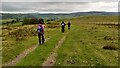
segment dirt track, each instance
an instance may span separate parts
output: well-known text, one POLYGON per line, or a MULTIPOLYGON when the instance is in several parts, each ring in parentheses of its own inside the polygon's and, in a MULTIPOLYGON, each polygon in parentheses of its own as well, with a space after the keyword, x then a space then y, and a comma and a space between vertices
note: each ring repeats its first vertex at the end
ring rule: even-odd
MULTIPOLYGON (((24 51, 14 59, 11 61, 2 65, 3 66, 15 66, 16 63, 23 58, 28 54, 36 49, 39 44, 37 44, 29 48, 24 51)), ((47 38, 45 42, 50 39, 49 37, 48 40, 47 38)))
MULTIPOLYGON (((53 66, 55 64, 57 55, 57 51, 60 47, 64 41, 66 37, 68 34, 68 32, 67 32, 56 45, 56 46, 53 50, 53 51, 46 60, 47 61, 44 61, 42 65, 43 67, 47 66, 53 66)), ((48 68, 49 67, 47 67, 47 68, 48 68)))

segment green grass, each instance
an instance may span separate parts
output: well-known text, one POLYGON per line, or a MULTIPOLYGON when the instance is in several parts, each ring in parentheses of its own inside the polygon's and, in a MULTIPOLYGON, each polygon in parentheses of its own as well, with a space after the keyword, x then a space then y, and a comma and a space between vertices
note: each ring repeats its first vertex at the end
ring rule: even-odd
POLYGON ((22 24, 22 22, 17 22, 13 24, 8 25, 11 26, 21 26, 22 24))
MULTIPOLYGON (((1 19, 0 22, 1 25, 2 23, 2 26, 7 26, 7 23, 7 22, 11 22, 13 20, 17 21, 15 20, 17 19, 1 19)), ((12 24, 10 23, 8 25, 10 27, 17 26, 21 26, 22 24, 22 22, 16 22, 12 24)))
MULTIPOLYGON (((17 58, 15 57, 24 51, 24 50, 30 48, 32 46, 37 44, 38 42, 38 37, 36 36, 30 35, 26 37, 26 39, 18 41, 16 41, 16 37, 13 35, 9 35, 5 33, 11 32, 8 30, 4 31, 3 32, 4 36, 5 34, 4 38, 5 36, 5 41, 3 41, 2 47, 3 53, 2 57, 4 58, 2 60, 3 64, 12 60, 15 58, 17 58)), ((58 28, 57 29, 55 28, 53 29, 49 28, 45 28, 45 38, 51 38, 53 35, 54 37, 54 33, 55 35, 58 28)), ((10 30, 15 33, 20 31, 17 30, 14 30, 14 27, 13 29, 11 25, 12 30, 10 30)), ((36 30, 36 25, 33 25, 33 28, 30 27, 31 30, 36 30)), ((18 27, 20 28, 24 31, 24 28, 22 27, 18 27)), ((21 32, 21 33, 25 33, 26 32, 21 32)), ((26 34, 28 34, 27 32, 26 34)))
POLYGON ((11 21, 16 19, 3 19, 1 20, 0 21, 1 22, 6 22, 11 21))
POLYGON ((29 54, 19 62, 18 62, 16 66, 30 66, 28 65, 35 66, 41 66, 41 64, 45 61, 52 51, 55 46, 64 34, 59 31, 58 32, 58 28, 55 34, 54 32, 54 36, 51 37, 46 43, 42 45, 37 47, 37 49, 29 54))
MULTIPOLYGON (((25 40, 17 42, 11 41, 12 44, 10 46, 9 43, 7 45, 4 45, 3 43, 3 50, 2 48, 3 52, 2 57, 3 55, 2 62, 4 63, 9 61, 15 58, 16 58, 17 54, 18 55, 26 49, 34 45, 36 45, 37 41, 37 38, 35 37, 31 37, 27 40, 25 40)), ((10 40, 12 40, 11 38, 9 41, 10 43, 10 40)))
POLYGON ((14 27, 22 26, 22 22, 18 22, 11 24, 10 22, 7 26, 7 24, 2 24, 2 26, 14 27))
MULTIPOLYGON (((11 22, 12 20, 16 20, 16 19, 0 19, 0 24, 3 24, 7 22, 11 22)), ((6 25, 6 24, 5 24, 6 25)))
MULTIPOLYGON (((38 37, 30 36, 32 37, 29 36, 25 39, 24 40, 16 41, 16 36, 15 35, 15 34, 14 34, 10 35, 9 36, 9 32, 13 32, 16 33, 16 31, 19 32, 19 30, 17 29, 15 30, 12 26, 11 28, 13 29, 9 30, 3 30, 3 35, 4 41, 2 41, 2 51, 3 49, 2 53, 4 53, 2 55, 3 59, 2 57, 2 62, 3 64, 12 60, 15 58, 16 58, 17 54, 18 55, 26 49, 36 44, 37 43, 37 39, 36 38, 38 37)), ((16 35, 18 35, 20 34, 16 34, 16 35)), ((24 32, 24 29, 23 30, 24 32)))
POLYGON ((107 24, 105 23, 112 24, 110 23, 114 24, 118 24, 118 16, 82 16, 84 17, 79 17, 70 19, 70 20, 75 22, 78 23, 77 21, 79 20, 81 23, 90 23, 103 24, 107 24))
POLYGON ((113 28, 108 28, 103 26, 99 26, 92 24, 94 25, 90 24, 79 24, 81 23, 77 24, 77 26, 74 26, 72 30, 71 30, 69 35, 67 37, 62 46, 58 51, 58 55, 57 60, 55 64, 55 66, 117 66, 118 64, 117 58, 118 56, 118 52, 113 50, 106 50, 102 49, 102 47, 109 44, 118 45, 117 39, 114 39, 114 40, 113 44, 112 41, 107 41, 109 40, 105 41, 104 38, 104 36, 108 36, 108 35, 112 37, 117 37, 118 33, 117 34, 117 29, 113 28), (93 29, 91 28, 95 27, 98 29, 93 29), (95 37, 96 35, 96 39, 95 37))
MULTIPOLYGON (((0 42, 0 67, 2 67, 2 42, 0 42)), ((2 41, 2 37, 0 37, 0 41, 2 41)))
MULTIPOLYGON (((69 29, 69 33, 66 38, 66 39, 59 50, 58 51, 58 57, 57 55, 55 66, 117 66, 118 64, 118 51, 116 50, 105 50, 101 47, 108 45, 114 45, 118 46, 118 32, 117 27, 113 27, 101 25, 96 25, 93 23, 100 22, 100 24, 104 22, 104 24, 107 22, 113 23, 118 21, 117 17, 115 16, 89 16, 85 17, 81 17, 69 19, 66 19, 65 22, 66 23, 70 20, 72 24, 71 28, 72 27, 70 31, 69 29), (111 40, 105 40, 104 37, 106 36, 110 36, 109 37, 114 39, 111 40)), ((57 28, 45 28, 45 39, 50 38, 46 43, 42 45, 37 47, 34 51, 29 54, 24 58, 17 63, 16 66, 30 66, 28 65, 35 66, 41 66, 41 65, 50 54, 55 46, 62 37, 63 35, 64 37, 64 33, 61 33, 61 28, 60 30, 58 26, 57 28)), ((7 62, 15 58, 16 55, 18 55, 26 49, 38 43, 38 39, 37 36, 33 36, 26 40, 18 41, 16 43, 14 36, 13 38, 9 37, 7 33, 10 32, 6 30, 4 30, 3 33, 7 39, 7 40, 3 42, 6 44, 3 44, 3 63, 7 62)), ((16 29, 17 25, 20 25, 20 23, 17 23, 15 24, 7 27, 9 27, 14 29, 16 29), (14 25, 16 26, 13 28, 14 25)), ((60 20, 59 22, 55 21, 54 23, 50 24, 51 25, 60 23, 60 20)), ((25 26, 19 26, 19 28, 23 28, 25 26)), ((34 26, 34 27, 30 29, 36 29, 36 26, 34 26)), ((68 31, 66 25, 66 32, 68 31)), ((10 30, 10 31, 14 31, 15 30, 10 30)), ((27 24, 26 26, 28 26, 27 24)))

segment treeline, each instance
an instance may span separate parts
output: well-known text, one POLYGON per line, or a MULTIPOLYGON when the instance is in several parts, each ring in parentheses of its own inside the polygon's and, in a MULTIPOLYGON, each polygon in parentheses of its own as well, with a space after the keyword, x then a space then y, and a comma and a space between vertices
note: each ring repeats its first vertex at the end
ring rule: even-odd
POLYGON ((11 24, 11 25, 17 23, 22 22, 22 25, 27 25, 34 24, 38 24, 38 19, 32 18, 24 18, 23 20, 18 18, 16 19, 6 21, 2 20, 2 25, 7 25, 7 26, 11 24))
MULTIPOLYGON (((27 25, 34 24, 38 24, 39 22, 37 18, 26 18, 23 20, 23 24, 21 25, 27 25)), ((51 19, 45 19, 43 20, 47 23, 45 24, 49 24, 53 21, 56 21, 60 19, 56 18, 58 19, 53 18, 51 19)))
POLYGON ((31 18, 26 18, 23 20, 23 24, 21 25, 25 25, 34 24, 38 24, 38 19, 33 18, 35 19, 31 18))
MULTIPOLYGON (((6 26, 11 25, 17 23, 21 23, 19 22, 23 23, 20 25, 25 25, 38 24, 40 22, 38 20, 40 19, 34 18, 25 18, 23 19, 17 18, 15 19, 11 19, 5 20, 7 19, 2 20, 2 25, 8 25, 6 26)), ((44 22, 47 24, 49 24, 54 21, 58 21, 60 19, 56 19, 52 18, 54 19, 44 19, 44 22)))

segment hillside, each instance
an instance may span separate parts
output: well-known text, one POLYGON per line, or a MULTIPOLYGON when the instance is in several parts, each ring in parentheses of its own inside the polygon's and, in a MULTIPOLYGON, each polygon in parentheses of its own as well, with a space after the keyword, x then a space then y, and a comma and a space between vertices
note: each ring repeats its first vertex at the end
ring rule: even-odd
POLYGON ((72 24, 70 30, 67 29, 67 27, 66 25, 65 32, 66 33, 63 33, 59 30, 61 30, 59 23, 60 25, 60 21, 54 21, 54 23, 49 24, 45 24, 45 36, 46 42, 40 46, 36 45, 38 44, 38 40, 36 30, 37 25, 23 25, 23 26, 19 24, 16 26, 13 24, 12 24, 8 26, 5 25, 1 28, 3 29, 2 33, 2 54, 3 59, 2 62, 4 67, 4 65, 9 66, 39 66, 46 65, 46 62, 50 61, 49 65, 50 64, 52 64, 54 66, 118 66, 118 41, 118 29, 117 16, 83 16, 85 17, 80 17, 69 19, 65 19, 65 23, 67 23, 70 19, 72 24), (47 58, 52 56, 50 55, 55 56, 54 59, 55 60, 49 60, 49 58, 47 58), (31 48, 35 46, 37 48, 33 49, 31 48), (25 52, 28 51, 27 54, 24 55, 25 52), (13 63, 14 60, 14 65, 13 63))
POLYGON ((82 16, 117 16, 118 14, 118 12, 100 12, 92 11, 90 12, 78 12, 66 14, 64 13, 61 14, 61 13, 56 14, 52 13, 45 14, 35 13, 21 14, 14 14, 6 13, 2 13, 2 16, 0 14, 0 19, 2 17, 3 19, 10 18, 40 18, 38 17, 47 18, 68 18, 82 16))

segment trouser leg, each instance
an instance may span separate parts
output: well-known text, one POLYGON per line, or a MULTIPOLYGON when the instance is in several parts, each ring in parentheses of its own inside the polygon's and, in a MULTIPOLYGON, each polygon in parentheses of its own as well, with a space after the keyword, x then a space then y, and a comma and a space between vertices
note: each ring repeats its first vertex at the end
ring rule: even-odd
POLYGON ((70 29, 70 26, 67 28, 70 29))
POLYGON ((42 35, 38 34, 39 44, 41 44, 41 36, 42 35))
POLYGON ((42 35, 42 42, 43 44, 45 40, 44 35, 43 33, 42 35))
POLYGON ((61 32, 63 32, 63 28, 62 26, 61 32))
POLYGON ((62 31, 63 32, 64 32, 63 28, 62 31))
POLYGON ((62 32, 64 32, 64 27, 62 27, 62 32))
POLYGON ((65 26, 63 29, 63 33, 65 30, 65 26))

